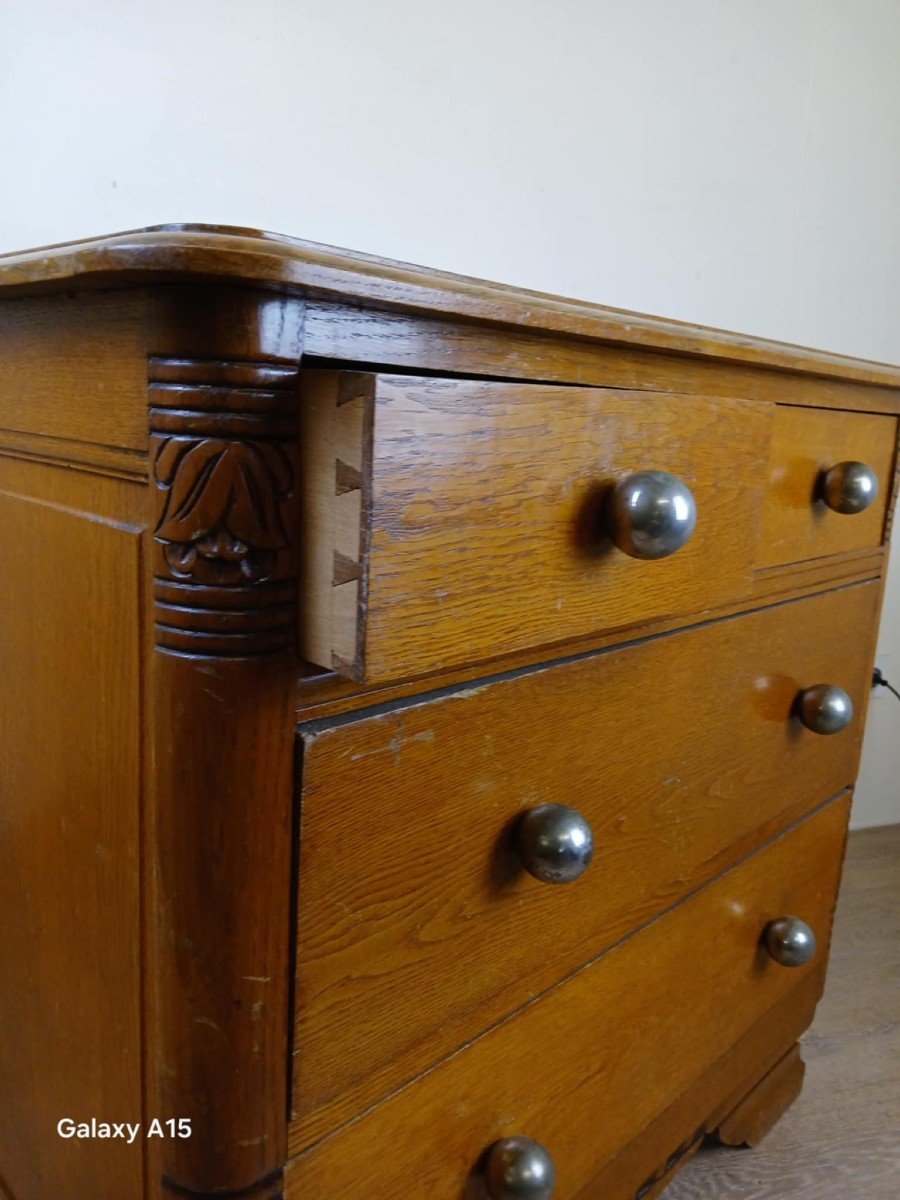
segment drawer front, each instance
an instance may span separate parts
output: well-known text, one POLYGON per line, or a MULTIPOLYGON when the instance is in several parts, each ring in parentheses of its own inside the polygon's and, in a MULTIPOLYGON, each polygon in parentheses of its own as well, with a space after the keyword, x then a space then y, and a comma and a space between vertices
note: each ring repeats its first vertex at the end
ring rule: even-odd
POLYGON ((878 547, 883 539, 886 507, 890 497, 897 430, 896 417, 780 406, 775 411, 768 476, 763 509, 758 566, 765 567, 878 547), (837 464, 850 461, 867 465, 877 481, 877 495, 865 510, 848 514, 833 510, 823 497, 824 476, 837 464))
POLYGON ((309 371, 303 374, 304 468, 307 540, 304 590, 307 605, 302 624, 305 657, 370 681, 441 669, 741 598, 750 586, 773 407, 737 400, 586 388, 309 371), (646 469, 673 473, 691 489, 697 506, 697 528, 687 544, 667 558, 650 561, 629 556, 610 541, 604 506, 613 484, 646 469))
POLYGON ((791 713, 800 690, 826 681, 843 687, 863 708, 871 668, 860 648, 876 614, 877 584, 864 584, 459 691, 303 733, 303 753, 294 1104, 308 1141, 381 1098, 701 884, 790 820, 847 786, 856 775, 862 714, 835 737, 813 734, 791 713), (595 836, 595 860, 579 879, 559 887, 541 882, 522 869, 514 838, 521 813, 546 803, 570 806, 581 812, 595 836))
POLYGON ((454 1200, 485 1195, 471 1177, 484 1151, 500 1137, 523 1135, 539 1141, 554 1159, 557 1177, 554 1200, 572 1200, 618 1151, 769 1012, 782 1002, 825 960, 849 809, 847 797, 835 802, 534 1003, 371 1112, 288 1165, 286 1200, 357 1200, 364 1195, 389 1200, 428 1195, 429 1200, 454 1200), (818 955, 806 966, 790 969, 773 962, 761 942, 768 923, 787 913, 800 917, 816 931, 818 955))

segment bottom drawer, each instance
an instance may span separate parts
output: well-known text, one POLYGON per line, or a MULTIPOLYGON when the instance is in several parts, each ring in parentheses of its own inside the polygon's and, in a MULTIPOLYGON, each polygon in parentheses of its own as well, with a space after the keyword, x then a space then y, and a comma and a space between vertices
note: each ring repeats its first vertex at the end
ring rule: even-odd
POLYGON ((627 940, 344 1129, 331 1136, 288 1164, 285 1200, 408 1200, 416 1195, 445 1200, 486 1196, 478 1174, 485 1150, 499 1138, 519 1134, 539 1141, 553 1157, 557 1181, 553 1200, 573 1200, 606 1163, 733 1046, 755 1024, 821 968, 826 956, 849 811, 849 796, 843 795, 627 940), (818 954, 806 965, 791 969, 774 962, 761 942, 769 922, 786 915, 799 916, 817 932, 818 954))

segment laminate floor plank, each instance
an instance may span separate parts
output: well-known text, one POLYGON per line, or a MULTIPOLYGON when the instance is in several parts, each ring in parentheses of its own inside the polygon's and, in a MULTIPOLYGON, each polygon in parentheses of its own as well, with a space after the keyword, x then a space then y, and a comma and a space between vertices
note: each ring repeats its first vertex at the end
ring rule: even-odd
POLYGON ((900 825, 852 833, 837 913, 828 984, 814 1024, 802 1042, 807 1071, 803 1095, 756 1150, 714 1146, 702 1150, 664 1192, 664 1200, 896 1200, 900 1195, 900 825))

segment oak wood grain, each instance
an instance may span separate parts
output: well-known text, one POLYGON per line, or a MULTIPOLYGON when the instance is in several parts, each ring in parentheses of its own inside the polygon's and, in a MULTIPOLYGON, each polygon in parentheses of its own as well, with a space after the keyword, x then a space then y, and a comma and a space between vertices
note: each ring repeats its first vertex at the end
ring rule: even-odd
POLYGON ((664 1194, 667 1200, 780 1200, 788 1195, 795 1200, 894 1200, 900 1167, 900 1143, 896 1133, 900 1120, 900 994, 896 986, 900 965, 900 826, 851 832, 835 924, 828 983, 814 1023, 801 1045, 807 1064, 805 1089, 797 1104, 757 1149, 751 1152, 707 1145, 664 1194))
POLYGON ((78 470, 83 470, 92 475, 107 474, 115 478, 145 482, 148 474, 147 457, 145 451, 135 451, 71 440, 60 437, 46 437, 39 434, 24 434, 18 431, 2 430, 0 434, 0 451, 4 456, 78 470))
POLYGON ((767 1012, 716 1061, 697 1076, 688 1088, 608 1162, 578 1196, 578 1200, 644 1200, 661 1194, 675 1175, 684 1169, 692 1156, 706 1144, 705 1140, 740 1099, 783 1057, 813 1020, 826 969, 823 964, 791 991, 784 1001, 767 1012))
POLYGON ((0 956, 4 968, 0 997, 0 1169, 9 1192, 19 1200, 96 1200, 98 1179, 115 1195, 137 1197, 142 1191, 142 1143, 64 1140, 55 1132, 58 1120, 142 1121, 141 1057, 139 840, 141 782, 140 733, 140 530, 122 519, 138 489, 119 483, 0 459, 0 657, 3 667, 0 726, 0 956), (97 626, 106 630, 106 637, 90 635, 97 626))
POLYGON ((821 933, 825 953, 843 849, 849 800, 838 800, 626 942, 334 1136, 289 1163, 285 1179, 285 1200, 354 1200, 370 1193, 389 1200, 425 1193, 433 1200, 458 1200, 468 1179, 467 1198, 484 1196, 476 1178, 479 1156, 498 1137, 521 1132, 546 1144, 557 1163, 557 1200, 572 1200, 635 1129, 642 1128, 688 1087, 705 1065, 711 1064, 816 967, 813 963, 792 972, 773 964, 759 944, 766 923, 782 912, 802 913, 821 933), (647 1005, 648 994, 655 997, 651 1018, 647 1005))
POLYGON ((147 835, 152 1035, 146 1067, 157 1109, 193 1120, 191 1139, 166 1139, 158 1149, 165 1197, 240 1195, 252 1200, 277 1198, 286 1137, 293 783, 293 696, 296 671, 296 606, 297 370, 302 346, 303 304, 292 298, 245 290, 196 287, 155 292, 148 346, 146 402, 153 446, 153 485, 145 494, 153 585, 144 610, 152 641, 148 648, 150 800, 147 835))
POLYGON ((525 380, 723 396, 845 410, 896 412, 900 393, 895 387, 874 387, 837 377, 774 370, 741 362, 654 350, 651 354, 634 346, 541 334, 494 325, 488 326, 457 319, 435 319, 382 309, 313 300, 309 304, 306 345, 311 365, 341 362, 383 370, 397 368, 418 373, 428 370, 441 374, 466 374, 498 379, 525 380))
MULTIPOLYGON (((754 555, 769 426, 789 404, 838 432, 827 447, 843 458, 865 425, 865 445, 885 456, 900 412, 900 369, 538 295, 240 229, 170 227, 0 258, 0 538, 16 538, 0 579, 0 625, 10 683, 2 700, 0 821, 17 823, 0 851, 10 903, 0 909, 0 1187, 19 1200, 227 1196, 281 1200, 283 1158, 319 1139, 313 1173, 339 1143, 357 1157, 340 1165, 354 1200, 375 1194, 383 1171, 405 1197, 421 1194, 421 1157, 446 1128, 461 1188, 477 1188, 444 1105, 466 1106, 472 1060, 475 1104, 497 1128, 512 1114, 499 1091, 508 1029, 537 1029, 554 1006, 581 1049, 578 1085, 612 1087, 616 1116, 578 1179, 606 1200, 652 1196, 695 1148, 695 1135, 734 1111, 803 1031, 821 983, 825 956, 763 1012, 689 960, 626 948, 657 944, 636 930, 853 777, 865 699, 852 732, 808 755, 804 733, 780 743, 787 683, 809 672, 865 678, 887 553, 873 527, 792 548, 802 563, 754 555), (629 569, 598 593, 586 576, 612 559, 585 555, 580 583, 562 551, 533 556, 527 537, 570 509, 567 488, 587 483, 611 445, 623 473, 677 450, 683 475, 706 477, 696 560, 680 583, 634 587, 629 569), (599 887, 544 897, 502 871, 509 822, 535 788, 564 787, 601 829, 599 887), (121 1153, 64 1150, 52 1132, 51 1109, 70 1100, 194 1118, 194 1138, 121 1153), (300 422, 300 360, 373 382, 361 411, 374 418, 380 377, 393 373, 383 439, 345 403, 333 457, 319 457, 319 433, 300 422), (313 1041, 298 1041, 298 1104, 314 1106, 288 1131, 293 901, 298 893, 310 1021, 334 1032, 333 1079, 313 1041), (615 1072, 613 1036, 587 1038, 583 1000, 530 1000, 575 971, 559 994, 583 996, 595 968, 633 1013, 630 1068, 615 1072), (398 707, 353 718, 355 737, 308 723, 311 837, 297 853, 295 723, 389 702, 398 707), (332 609, 304 663, 296 645, 314 608, 298 558, 325 565, 320 598, 332 609), (298 520, 298 481, 319 473, 332 489, 327 535, 314 512, 298 520), (426 1098, 389 1162, 375 1129, 419 1095, 426 1098), (796 622, 783 678, 784 613, 832 610, 838 620, 796 622), (721 664, 735 694, 716 706, 699 683, 721 664), (695 642, 716 652, 686 671, 677 647, 695 642), (368 573, 369 534, 394 574, 368 573), (702 1028, 655 1027, 689 1010, 702 1028), (770 604, 867 581, 793 607, 770 604), (578 758, 624 802, 585 782, 578 758), (729 702, 748 729, 726 737, 729 702), (693 730, 679 688, 706 722, 693 730), (571 693, 535 680, 581 679, 571 693), (593 968, 580 964, 631 934, 593 968), (638 712, 655 740, 640 750, 638 712), (359 887, 338 862, 340 837, 359 887), (549 655, 590 657, 543 668, 549 655), (374 1194, 365 1169, 378 1145, 374 1194), (374 630, 372 672, 361 653, 374 630), (385 1044, 364 1041, 369 1018, 385 1044), (671 658, 671 681, 650 668, 671 658), (377 984, 388 979, 396 1015, 377 984), (345 1061, 361 1036, 360 1064, 345 1061), (329 909, 331 890, 351 911, 329 909)), ((520 1064, 514 1095, 528 1095, 558 1123, 588 1121, 563 1063, 536 1084, 520 1064)), ((787 852, 772 877, 788 888, 798 862, 787 852)), ((691 915, 676 920, 683 946, 699 936, 691 915)), ((333 1197, 329 1173, 302 1200, 333 1197)), ((784 443, 803 445, 807 423, 784 443)))
POLYGON ((57 295, 0 304, 0 446, 10 437, 21 445, 23 435, 39 435, 45 454, 60 456, 61 443, 77 443, 82 459, 90 463, 92 444, 105 448, 100 455, 101 466, 110 460, 109 447, 118 450, 117 461, 133 462, 135 454, 123 455, 121 451, 145 452, 147 446, 144 354, 146 297, 139 290, 119 294, 57 295))
POLYGON ((835 554, 819 558, 758 569, 754 574, 752 590, 754 602, 758 603, 768 597, 777 596, 783 592, 819 585, 819 587, 853 581, 863 575, 874 577, 882 575, 887 557, 886 547, 881 546, 876 548, 835 554))
POLYGON ((113 286, 188 277, 294 289, 305 295, 428 315, 460 317, 470 321, 674 351, 684 354, 842 378, 891 387, 900 386, 900 369, 809 349, 506 286, 251 229, 197 224, 159 226, 0 256, 0 288, 8 295, 65 287, 113 286))
POLYGON ((395 1088, 702 882, 797 815, 853 781, 859 753, 860 724, 831 739, 809 733, 790 715, 799 690, 823 679, 836 681, 860 701, 868 691, 869 664, 838 631, 868 628, 879 595, 874 585, 863 585, 588 658, 303 733, 300 864, 293 1144, 305 1144, 395 1088), (522 811, 548 801, 580 810, 594 829, 597 859, 582 879, 563 888, 540 884, 520 869, 511 832, 522 811))
POLYGON ((743 596, 749 592, 762 486, 757 463, 766 456, 772 409, 747 402, 529 385, 379 376, 374 380, 371 499, 365 579, 365 655, 360 677, 370 682, 473 661, 501 651, 513 651, 743 596), (686 546, 667 559, 651 562, 630 558, 612 545, 603 524, 603 502, 616 481, 637 469, 663 469, 684 479, 696 496, 698 528, 686 546))
POLYGON ((714 620, 815 594, 830 587, 882 580, 887 556, 886 546, 881 548, 762 570, 754 573, 750 598, 704 609, 700 612, 676 618, 656 619, 573 640, 561 645, 550 660, 542 648, 505 655, 476 664, 394 682, 364 685, 343 676, 307 665, 301 667, 296 694, 298 718, 302 720, 325 718, 413 695, 423 691, 470 681, 501 671, 533 666, 692 626, 705 621, 714 620))
POLYGON ((815 559, 825 555, 876 547, 883 539, 886 507, 891 495, 897 424, 896 418, 864 414, 818 411, 779 405, 775 413, 761 525, 758 567, 763 568, 792 561, 815 559), (835 513, 819 497, 818 488, 822 473, 841 461, 863 461, 876 473, 880 490, 873 504, 861 513, 849 515, 835 513))

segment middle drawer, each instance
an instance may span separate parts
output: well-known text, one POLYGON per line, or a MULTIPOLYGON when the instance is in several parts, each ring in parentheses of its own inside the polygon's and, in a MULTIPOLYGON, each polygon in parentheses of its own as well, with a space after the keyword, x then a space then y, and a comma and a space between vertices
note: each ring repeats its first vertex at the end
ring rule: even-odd
POLYGON ((294 1105, 302 1145, 380 1099, 709 879, 789 821, 853 782, 870 665, 852 631, 872 628, 878 596, 877 584, 865 583, 605 652, 585 656, 301 730, 302 776, 294 1105), (522 869, 516 835, 523 813, 547 802, 576 808, 594 832, 595 858, 582 877, 562 887, 541 882, 522 869), (830 738, 807 730, 796 714, 800 692, 825 682, 848 691, 858 711, 846 730, 830 738))

